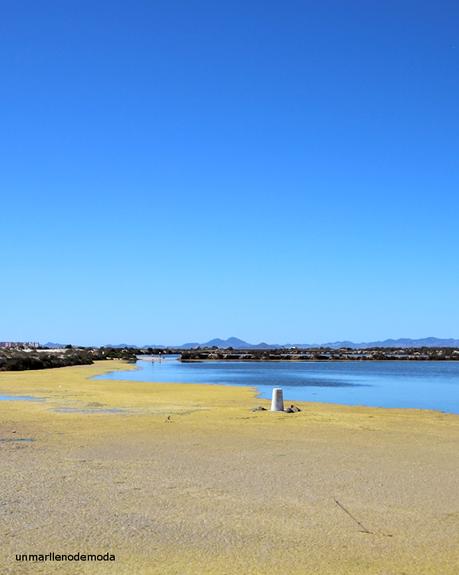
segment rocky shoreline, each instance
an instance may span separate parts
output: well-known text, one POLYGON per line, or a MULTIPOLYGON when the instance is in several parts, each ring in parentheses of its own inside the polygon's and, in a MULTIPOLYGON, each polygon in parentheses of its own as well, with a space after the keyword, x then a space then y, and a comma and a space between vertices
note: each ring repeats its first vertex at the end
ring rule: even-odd
POLYGON ((381 348, 359 349, 345 348, 341 349, 325 348, 315 349, 274 349, 266 350, 206 349, 189 350, 180 352, 181 362, 210 361, 335 361, 459 361, 459 349, 451 348, 381 348))

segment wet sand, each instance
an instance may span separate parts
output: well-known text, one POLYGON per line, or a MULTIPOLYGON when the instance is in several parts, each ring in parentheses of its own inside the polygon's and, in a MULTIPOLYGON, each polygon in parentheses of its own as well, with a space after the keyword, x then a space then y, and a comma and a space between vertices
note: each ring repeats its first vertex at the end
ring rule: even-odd
POLYGON ((0 394, 30 395, 47 401, 0 401, 0 575, 30 573, 86 573, 186 575, 216 574, 369 575, 456 575, 459 571, 459 416, 430 411, 396 410, 302 403, 302 413, 290 414, 249 411, 255 405, 269 406, 249 388, 183 384, 159 384, 87 379, 108 369, 127 369, 122 362, 99 362, 95 365, 29 372, 0 373, 0 394), (15 553, 114 553, 115 563, 16 563, 15 553))

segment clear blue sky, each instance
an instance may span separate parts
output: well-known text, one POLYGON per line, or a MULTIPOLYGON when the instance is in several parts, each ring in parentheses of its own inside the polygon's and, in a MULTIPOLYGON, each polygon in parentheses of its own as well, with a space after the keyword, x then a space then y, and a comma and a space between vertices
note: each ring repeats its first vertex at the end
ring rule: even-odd
POLYGON ((179 343, 233 335, 255 342, 320 342, 341 339, 360 341, 392 337, 459 337, 459 5, 452 1, 234 1, 2 0, 0 23, 0 239, 1 243, 0 340, 34 340, 82 343, 179 343))

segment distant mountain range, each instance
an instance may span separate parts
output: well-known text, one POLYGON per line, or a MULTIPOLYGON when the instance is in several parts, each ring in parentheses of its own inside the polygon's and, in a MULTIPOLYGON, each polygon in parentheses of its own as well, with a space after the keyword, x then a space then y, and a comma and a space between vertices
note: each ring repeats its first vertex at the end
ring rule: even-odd
POLYGON ((225 340, 218 338, 216 338, 204 343, 195 343, 197 342, 182 344, 184 345, 178 346, 184 349, 190 349, 198 347, 211 347, 226 348, 231 347, 239 349, 245 349, 249 348, 251 349, 272 348, 274 347, 279 348, 284 346, 276 345, 271 345, 264 343, 252 344, 235 337, 231 337, 225 340))
MULTIPOLYGON (((388 347, 402 348, 429 347, 459 347, 459 339, 447 338, 449 339, 431 337, 416 339, 407 338, 393 339, 387 339, 382 341, 364 342, 340 341, 317 344, 294 343, 290 344, 270 344, 263 342, 256 344, 249 343, 236 337, 231 337, 227 339, 216 338, 209 341, 200 343, 196 342, 192 342, 174 346, 167 346, 156 344, 150 344, 141 346, 126 344, 108 344, 104 347, 121 348, 149 348, 147 347, 156 348, 173 347, 181 349, 191 349, 199 347, 208 347, 226 348, 231 347, 237 349, 273 349, 290 348, 294 347, 303 349, 312 348, 325 347, 338 349, 341 348, 357 348, 388 347)), ((64 344, 48 342, 45 346, 51 348, 63 348, 64 344)))
POLYGON ((289 348, 293 347, 302 348, 315 348, 319 347, 338 348, 356 348, 389 347, 406 348, 415 347, 459 347, 459 339, 455 339, 451 338, 447 339, 432 337, 417 339, 404 338, 396 339, 387 339, 382 341, 364 342, 357 343, 350 341, 340 341, 317 344, 308 344, 300 343, 280 345, 281 344, 268 344, 264 342, 257 344, 252 344, 235 337, 231 337, 225 340, 217 338, 204 343, 188 343, 178 347, 186 349, 191 349, 197 347, 211 347, 215 346, 221 348, 233 347, 239 349, 258 349, 289 348))
POLYGON ((49 342, 42 344, 44 348, 45 347, 51 349, 63 349, 65 346, 65 344, 56 343, 52 342, 49 342))
POLYGON ((168 347, 161 344, 148 344, 141 346, 136 345, 132 344, 120 343, 122 344, 105 344, 103 347, 116 349, 121 348, 119 349, 126 348, 163 348, 168 347))
MULTIPOLYGON (((403 348, 418 347, 459 347, 459 339, 447 338, 426 337, 428 338, 413 339, 409 338, 389 339, 378 341, 357 343, 349 341, 340 341, 321 344, 322 347, 339 348, 343 347, 356 348, 387 347, 403 348)), ((300 345, 297 347, 318 347, 315 345, 300 345)))

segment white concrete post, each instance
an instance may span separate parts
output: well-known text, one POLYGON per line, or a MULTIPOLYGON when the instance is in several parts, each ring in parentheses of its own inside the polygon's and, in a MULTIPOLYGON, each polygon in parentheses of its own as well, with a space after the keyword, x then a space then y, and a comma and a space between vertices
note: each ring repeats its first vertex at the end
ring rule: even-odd
POLYGON ((284 411, 283 394, 283 392, 281 388, 274 388, 272 391, 272 396, 271 411, 284 411))

